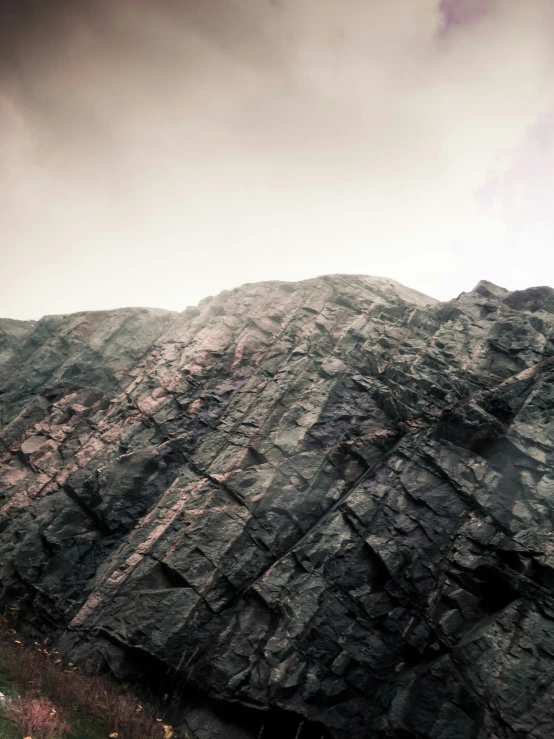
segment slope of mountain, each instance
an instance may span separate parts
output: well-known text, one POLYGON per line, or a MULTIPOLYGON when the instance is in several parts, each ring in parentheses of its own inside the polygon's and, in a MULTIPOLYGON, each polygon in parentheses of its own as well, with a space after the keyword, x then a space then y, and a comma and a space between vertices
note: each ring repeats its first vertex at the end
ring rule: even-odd
POLYGON ((0 367, 11 358, 13 357, 13 349, 18 343, 34 326, 37 323, 33 321, 21 321, 10 319, 0 319, 0 367))
POLYGON ((356 739, 550 739, 554 730, 554 289, 538 287, 512 293, 486 282, 444 304, 383 278, 331 276, 298 283, 260 283, 225 292, 179 314, 137 308, 52 317, 8 331, 0 323, 0 571, 3 605, 18 603, 26 628, 51 637, 60 651, 89 670, 108 669, 123 680, 140 675, 163 692, 179 684, 181 725, 196 739, 311 739, 349 737, 356 739))

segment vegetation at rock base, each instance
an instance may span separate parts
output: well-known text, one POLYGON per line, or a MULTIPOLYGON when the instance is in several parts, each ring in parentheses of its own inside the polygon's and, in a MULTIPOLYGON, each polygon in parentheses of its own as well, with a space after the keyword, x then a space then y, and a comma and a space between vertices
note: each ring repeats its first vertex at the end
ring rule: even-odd
POLYGON ((8 705, 5 712, 8 719, 12 721, 19 731, 30 735, 35 739, 49 739, 69 734, 70 727, 62 713, 51 700, 42 696, 34 690, 30 693, 13 699, 8 705))
POLYGON ((105 676, 89 676, 82 673, 72 664, 63 661, 57 653, 36 642, 26 643, 10 625, 5 617, 0 617, 0 691, 8 697, 5 707, 0 709, 0 738, 5 739, 123 739, 183 739, 163 719, 152 716, 153 709, 139 704, 136 697, 105 676))

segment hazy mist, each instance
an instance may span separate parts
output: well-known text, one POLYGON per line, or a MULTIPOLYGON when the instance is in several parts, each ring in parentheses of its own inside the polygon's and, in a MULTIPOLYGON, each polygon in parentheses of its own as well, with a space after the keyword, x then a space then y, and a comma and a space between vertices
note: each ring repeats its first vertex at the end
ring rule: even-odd
POLYGON ((0 243, 2 261, 0 315, 17 318, 130 305, 144 305, 181 310, 209 294, 247 282, 271 279, 295 280, 333 272, 385 275, 441 299, 449 299, 484 278, 512 289, 554 282, 554 5, 552 0, 145 0, 5 0, 0 7, 0 243))

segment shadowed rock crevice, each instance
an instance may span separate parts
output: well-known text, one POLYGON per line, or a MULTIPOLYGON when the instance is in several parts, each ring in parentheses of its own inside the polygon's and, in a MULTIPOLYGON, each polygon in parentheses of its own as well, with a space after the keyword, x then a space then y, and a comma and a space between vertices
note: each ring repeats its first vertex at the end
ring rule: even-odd
POLYGON ((6 608, 18 602, 24 629, 50 638, 62 654, 89 670, 105 670, 177 699, 171 721, 197 739, 343 739, 479 739, 550 738, 554 732, 554 534, 554 311, 549 287, 510 292, 486 282, 444 304, 386 279, 341 275, 298 283, 260 283, 221 293, 180 314, 138 309, 48 317, 36 323, 0 322, 0 525, 1 599, 6 608))

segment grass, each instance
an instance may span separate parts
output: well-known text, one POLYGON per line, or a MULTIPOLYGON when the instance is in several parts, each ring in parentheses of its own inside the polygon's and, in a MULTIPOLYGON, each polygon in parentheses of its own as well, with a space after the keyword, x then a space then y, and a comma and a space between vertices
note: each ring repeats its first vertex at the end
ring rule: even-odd
POLYGON ((2 715, 0 715, 0 736, 3 739, 21 739, 22 735, 17 730, 17 729, 13 723, 2 715))
MULTIPOLYGON (((3 739, 21 739, 21 734, 17 732, 15 725, 5 716, 4 711, 0 710, 0 737, 3 739)), ((10 682, 7 675, 5 675, 0 669, 0 692, 7 696, 10 696, 12 692, 10 682)), ((0 643, 0 649, 3 647, 0 643)))
POLYGON ((33 739, 107 739, 111 736, 120 739, 187 739, 176 735, 171 727, 155 716, 154 708, 140 705, 135 697, 114 681, 104 676, 89 676, 80 672, 70 663, 64 663, 57 653, 49 651, 39 643, 26 643, 4 620, 0 622, 0 690, 10 698, 8 704, 0 713, 0 738, 5 739, 22 739, 27 736, 33 739))
POLYGON ((13 698, 5 710, 6 717, 24 734, 32 735, 33 739, 51 739, 69 734, 69 726, 63 714, 52 701, 36 692, 32 692, 13 698))

